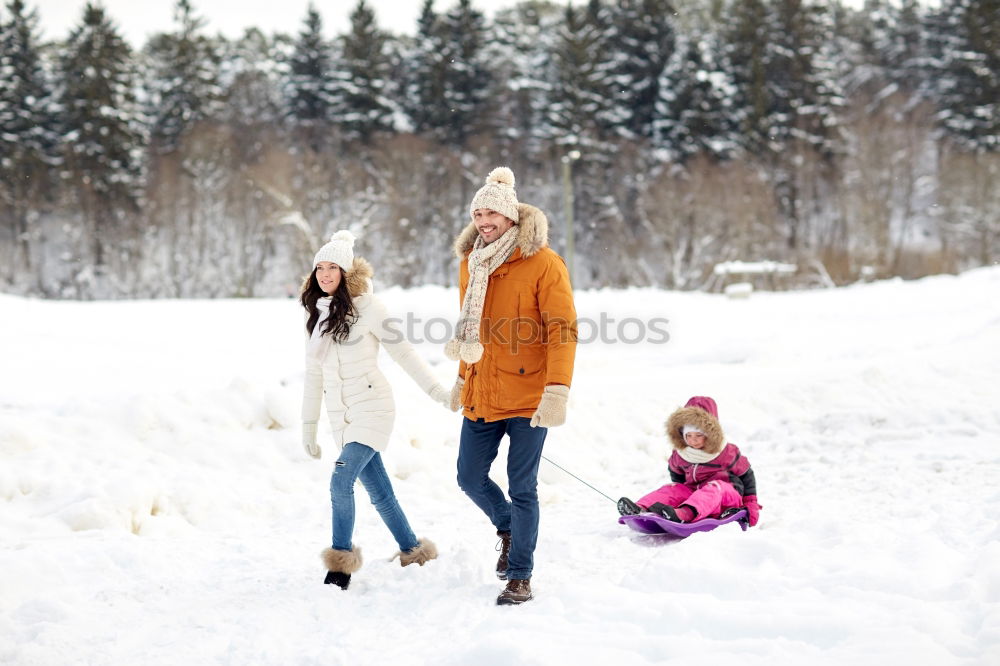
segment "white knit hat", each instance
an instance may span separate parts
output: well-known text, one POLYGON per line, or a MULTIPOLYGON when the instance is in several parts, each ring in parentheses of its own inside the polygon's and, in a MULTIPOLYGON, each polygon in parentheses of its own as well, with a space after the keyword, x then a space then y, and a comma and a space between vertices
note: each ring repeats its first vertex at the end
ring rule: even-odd
POLYGON ((515 180, 512 170, 507 167, 497 167, 491 171, 485 182, 484 186, 478 190, 470 205, 470 216, 474 216, 474 211, 481 208, 488 209, 498 212, 515 222, 519 222, 518 201, 514 188, 515 180))
POLYGON ((346 230, 342 230, 337 232, 332 236, 330 241, 320 248, 314 258, 313 265, 314 269, 319 262, 327 261, 336 264, 345 271, 351 270, 354 258, 353 248, 355 237, 352 233, 346 230))
POLYGON ((686 434, 693 432, 705 435, 703 431, 694 425, 687 424, 682 427, 682 437, 686 436, 686 434))

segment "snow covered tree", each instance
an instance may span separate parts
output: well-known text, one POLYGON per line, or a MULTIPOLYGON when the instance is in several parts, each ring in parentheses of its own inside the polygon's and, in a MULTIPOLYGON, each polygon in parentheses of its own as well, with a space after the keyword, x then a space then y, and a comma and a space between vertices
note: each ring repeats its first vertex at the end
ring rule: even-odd
POLYGON ((446 141, 456 147, 464 147, 469 138, 483 131, 489 125, 490 107, 488 96, 492 80, 491 67, 487 66, 484 56, 484 45, 489 35, 484 14, 472 8, 471 0, 459 0, 457 4, 440 18, 446 67, 442 102, 449 111, 448 125, 443 129, 446 141))
POLYGON ((727 54, 733 68, 740 103, 746 112, 744 130, 748 149, 756 153, 781 151, 790 138, 807 142, 818 150, 829 151, 827 122, 833 116, 834 84, 823 76, 828 73, 821 67, 820 52, 825 28, 823 12, 818 5, 805 3, 800 0, 775 0, 769 4, 756 0, 733 0, 727 32, 727 54))
POLYGON ((37 16, 35 10, 28 10, 22 0, 10 0, 7 5, 9 19, 0 21, 0 200, 2 204, 2 237, 20 250, 20 263, 12 257, 3 257, 7 266, 13 270, 19 265, 30 269, 30 244, 32 212, 37 210, 48 193, 55 150, 58 140, 53 97, 43 69, 38 47, 37 16))
POLYGON ((546 120, 548 137, 560 146, 579 147, 588 151, 604 150, 616 127, 625 121, 624 109, 615 103, 615 85, 610 13, 600 0, 590 0, 585 8, 567 5, 562 23, 556 32, 556 39, 552 48, 553 78, 546 120))
POLYGON ((486 61, 492 63, 491 74, 493 78, 489 95, 493 102, 490 133, 502 143, 501 152, 506 152, 515 143, 531 155, 537 155, 541 150, 546 110, 549 105, 548 91, 550 76, 552 45, 562 13, 555 5, 545 1, 531 0, 497 12, 493 18, 492 37, 484 47, 483 56, 486 61))
POLYGON ((200 32, 205 22, 195 15, 190 0, 177 0, 175 11, 176 31, 153 36, 146 49, 151 69, 151 78, 148 82, 148 114, 151 126, 150 132, 152 147, 159 152, 169 152, 176 149, 187 131, 196 124, 211 117, 218 111, 221 92, 218 81, 218 72, 221 55, 210 39, 200 32))
POLYGON ((889 79, 898 85, 906 92, 915 92, 920 86, 922 82, 920 63, 925 54, 925 47, 922 23, 923 13, 919 0, 902 0, 897 4, 889 4, 886 8, 889 24, 881 31, 876 47, 882 58, 882 63, 886 69, 889 79))
POLYGON ((652 138, 656 104, 660 92, 659 88, 662 73, 675 48, 675 12, 670 0, 619 0, 614 18, 616 36, 614 46, 618 56, 617 77, 618 103, 627 112, 623 128, 625 135, 631 138, 652 138))
POLYGON ((447 67, 444 50, 443 22, 433 8, 434 0, 424 0, 418 21, 417 33, 412 46, 404 55, 405 92, 402 103, 411 124, 413 132, 443 139, 443 130, 448 127, 450 116, 448 108, 444 102, 447 67))
POLYGON ((245 128, 260 127, 276 128, 284 115, 283 82, 279 69, 280 57, 273 41, 258 29, 252 28, 247 30, 241 38, 227 44, 220 65, 220 85, 223 97, 223 107, 219 113, 225 123, 241 131, 245 128))
POLYGON ((745 149, 769 167, 779 211, 786 229, 785 239, 788 250, 796 250, 803 241, 806 218, 804 206, 819 204, 814 187, 823 183, 823 171, 836 150, 836 110, 841 101, 837 83, 824 47, 824 36, 833 32, 821 5, 795 0, 733 0, 729 7, 728 22, 724 29, 727 58, 732 65, 737 92, 736 102, 744 120, 742 133, 745 149))
POLYGON ((306 135, 313 150, 320 150, 327 140, 329 127, 334 115, 333 78, 333 65, 334 55, 332 47, 322 36, 322 18, 310 2, 304 22, 304 26, 295 43, 289 66, 289 75, 286 86, 286 95, 288 107, 287 117, 292 128, 306 135))
POLYGON ((663 158, 683 163, 701 153, 716 160, 726 159, 738 149, 740 144, 739 130, 741 109, 734 106, 735 87, 729 68, 718 61, 723 55, 713 35, 707 33, 699 35, 682 35, 678 37, 677 47, 661 76, 654 123, 655 145, 664 152, 663 158))
POLYGON ((925 54, 920 0, 866 0, 862 10, 854 11, 839 7, 835 9, 837 33, 834 37, 838 51, 836 59, 843 87, 855 91, 871 89, 885 98, 899 91, 913 95, 920 87, 922 62, 925 54))
POLYGON ((767 142, 766 117, 770 105, 767 76, 768 59, 767 46, 770 35, 768 29, 769 24, 767 8, 764 0, 730 0, 729 10, 722 26, 722 32, 725 43, 725 54, 732 67, 733 78, 737 88, 736 104, 743 110, 743 122, 742 131, 744 144, 751 153, 755 153, 767 142))
POLYGON ((65 45, 60 62, 61 103, 66 176, 75 208, 79 210, 91 248, 93 265, 100 270, 111 260, 107 249, 116 244, 136 205, 142 180, 142 152, 144 135, 140 112, 135 97, 135 79, 130 48, 100 5, 87 3, 84 9, 82 23, 72 31, 65 45))
POLYGON ((996 185, 1000 177, 1000 0, 949 0, 928 17, 927 25, 930 50, 928 87, 938 106, 937 120, 944 133, 939 145, 940 175, 939 212, 946 243, 961 257, 959 268, 992 263, 1000 257, 1000 189, 996 185))
POLYGON ((977 152, 1000 152, 1000 0, 947 0, 940 10, 940 23, 945 30, 935 36, 939 45, 939 58, 933 79, 936 83, 936 97, 941 110, 939 117, 941 123, 954 140, 966 150, 977 152))
POLYGON ((386 35, 378 28, 374 13, 364 0, 359 0, 351 14, 351 27, 348 33, 341 37, 341 53, 331 89, 335 122, 341 127, 347 139, 369 143, 375 134, 393 131, 392 86, 392 64, 389 54, 386 35))

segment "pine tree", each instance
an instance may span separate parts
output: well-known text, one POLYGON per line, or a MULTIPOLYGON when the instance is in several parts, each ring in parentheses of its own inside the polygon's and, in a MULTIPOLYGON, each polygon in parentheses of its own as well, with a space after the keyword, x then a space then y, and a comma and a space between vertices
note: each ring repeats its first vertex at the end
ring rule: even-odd
POLYGON ((785 141, 794 137, 822 149, 827 133, 825 122, 832 116, 831 105, 835 92, 821 57, 825 25, 823 12, 818 5, 809 5, 797 0, 776 0, 769 6, 758 0, 734 0, 731 10, 732 21, 727 31, 727 56, 733 67, 740 102, 746 111, 745 129, 749 149, 754 152, 780 150, 785 141))
POLYGON ((550 105, 549 82, 555 77, 551 72, 553 65, 551 56, 557 36, 562 12, 549 2, 530 0, 497 12, 494 17, 491 33, 494 37, 484 45, 483 56, 486 61, 492 63, 491 72, 493 79, 489 95, 492 102, 491 133, 509 146, 511 142, 519 142, 520 149, 534 155, 540 152, 546 132, 544 128, 546 114, 550 105))
POLYGON ((20 249, 23 267, 30 267, 30 211, 40 204, 40 200, 50 185, 51 166, 55 163, 55 150, 58 140, 52 94, 44 73, 38 48, 37 15, 34 10, 27 10, 23 0, 10 0, 7 6, 10 18, 0 24, 0 199, 4 204, 3 222, 20 249))
POLYGON ((279 127, 284 113, 283 82, 278 70, 279 57, 274 42, 258 29, 252 28, 247 30, 241 38, 228 44, 220 65, 221 80, 227 82, 223 91, 224 109, 220 112, 225 123, 240 129, 252 127, 279 127))
POLYGON ((625 121, 623 110, 614 100, 615 83, 613 69, 609 13, 600 0, 590 0, 587 6, 578 8, 567 4, 562 24, 556 32, 557 38, 552 50, 554 64, 549 107, 546 115, 548 135, 559 144, 584 148, 588 151, 604 150, 606 143, 614 133, 617 126, 625 121))
POLYGON ((881 97, 898 90, 911 95, 921 88, 921 70, 924 53, 924 43, 919 0, 904 0, 899 4, 885 0, 866 0, 863 10, 849 13, 849 32, 838 46, 842 52, 837 54, 838 65, 844 73, 845 87, 855 90, 872 86, 881 97))
POLYGON ((73 30, 66 43, 60 66, 61 93, 64 127, 63 141, 67 176, 91 238, 93 263, 100 269, 109 258, 106 249, 118 240, 117 235, 128 213, 134 210, 142 177, 141 166, 143 130, 134 92, 135 83, 130 49, 101 6, 89 2, 84 9, 82 24, 73 30))
POLYGON ((449 111, 449 121, 444 130, 446 141, 455 147, 464 147, 468 139, 482 131, 489 122, 488 92, 492 82, 491 72, 483 57, 483 46, 488 35, 485 17, 482 13, 472 8, 470 0, 459 0, 456 6, 441 18, 441 26, 446 67, 443 95, 443 103, 449 111))
POLYGON ((748 151, 755 154, 766 146, 768 141, 767 118, 771 102, 768 92, 768 73, 769 57, 767 45, 770 36, 767 30, 769 25, 767 9, 763 0, 731 0, 726 22, 723 27, 727 60, 731 63, 734 81, 737 87, 737 106, 743 110, 743 142, 748 151))
POLYGON ((404 55, 405 93, 403 97, 403 106, 414 133, 433 136, 440 140, 444 140, 444 131, 450 120, 450 114, 444 102, 447 72, 447 62, 444 51, 443 23, 433 8, 434 0, 424 0, 418 21, 416 37, 412 46, 404 55))
POLYGON ((925 49, 922 23, 923 13, 919 0, 901 0, 900 5, 889 5, 889 15, 891 23, 887 31, 885 44, 880 47, 890 79, 895 82, 908 92, 915 92, 922 84, 920 63, 924 56, 925 49))
POLYGON ((948 0, 942 7, 939 16, 945 30, 937 34, 940 57, 935 75, 937 99, 940 109, 939 120, 951 136, 967 150, 977 152, 1000 152, 1000 0, 948 0))
POLYGON ((333 117, 332 73, 333 59, 332 46, 322 37, 322 18, 310 2, 304 22, 304 26, 295 43, 290 65, 290 74, 286 88, 286 96, 288 100, 288 117, 293 127, 317 127, 320 134, 333 117))
POLYGON ((218 70, 221 57, 219 51, 207 36, 200 33, 205 21, 195 15, 190 0, 178 0, 175 9, 176 31, 155 36, 146 47, 152 70, 148 98, 152 145, 160 152, 169 152, 177 148, 184 134, 197 123, 210 118, 218 112, 221 93, 218 81, 218 70))
POLYGON ((387 48, 387 36, 378 29, 374 13, 363 0, 359 0, 351 14, 351 30, 341 38, 342 46, 340 59, 332 88, 335 122, 340 125, 348 139, 369 143, 375 134, 393 131, 391 92, 391 75, 392 65, 387 48))
POLYGON ((768 167, 781 219, 786 227, 785 241, 788 249, 797 250, 805 233, 804 186, 815 187, 818 177, 804 179, 804 166, 822 160, 828 164, 837 149, 838 132, 835 123, 841 98, 824 36, 833 33, 832 21, 821 5, 794 0, 774 0, 766 4, 760 0, 732 0, 724 32, 728 61, 733 64, 734 81, 737 89, 736 102, 743 119, 742 135, 745 150, 768 167))
POLYGON ((663 158, 683 163, 695 155, 704 154, 718 160, 729 158, 739 147, 740 108, 734 108, 735 87, 729 68, 720 62, 721 50, 712 34, 681 35, 674 53, 661 75, 654 127, 657 148, 665 152, 663 158))
POLYGON ((623 129, 626 136, 633 138, 652 138, 656 102, 659 97, 660 79, 664 69, 675 48, 676 33, 674 28, 675 12, 669 0, 619 0, 615 18, 616 37, 615 46, 620 58, 617 71, 618 101, 627 114, 623 129))

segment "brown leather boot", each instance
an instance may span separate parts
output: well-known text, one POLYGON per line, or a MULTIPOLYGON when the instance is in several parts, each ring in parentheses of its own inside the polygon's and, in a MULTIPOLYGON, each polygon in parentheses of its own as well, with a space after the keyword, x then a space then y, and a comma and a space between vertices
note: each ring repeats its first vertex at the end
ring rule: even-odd
POLYGON ((511 579, 507 583, 506 587, 497 598, 497 605, 518 605, 530 600, 533 598, 530 587, 530 580, 511 579))
POLYGON ((496 548, 500 554, 497 562, 496 569, 497 577, 501 580, 507 580, 507 574, 509 554, 511 543, 511 532, 498 531, 497 536, 501 539, 496 548))

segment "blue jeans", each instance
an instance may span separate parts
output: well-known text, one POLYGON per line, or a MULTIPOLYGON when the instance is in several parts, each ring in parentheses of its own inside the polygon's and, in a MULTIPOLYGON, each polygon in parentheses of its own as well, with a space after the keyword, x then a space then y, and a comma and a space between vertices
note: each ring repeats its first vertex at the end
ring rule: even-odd
POLYGON ((380 454, 372 448, 357 442, 346 443, 335 464, 330 483, 332 510, 332 548, 336 550, 351 550, 355 516, 354 486, 355 480, 360 479, 377 511, 397 542, 401 551, 407 551, 419 546, 418 542, 394 494, 390 480, 385 470, 380 454))
POLYGON ((489 518, 498 531, 510 531, 511 538, 507 579, 531 579, 533 564, 533 555, 538 537, 539 511, 537 492, 537 475, 547 428, 531 427, 529 418, 517 417, 493 422, 475 421, 465 418, 463 422, 457 466, 458 472, 458 485, 489 518), (510 439, 507 466, 510 500, 489 476, 490 467, 497 456, 500 442, 505 433, 510 439))

